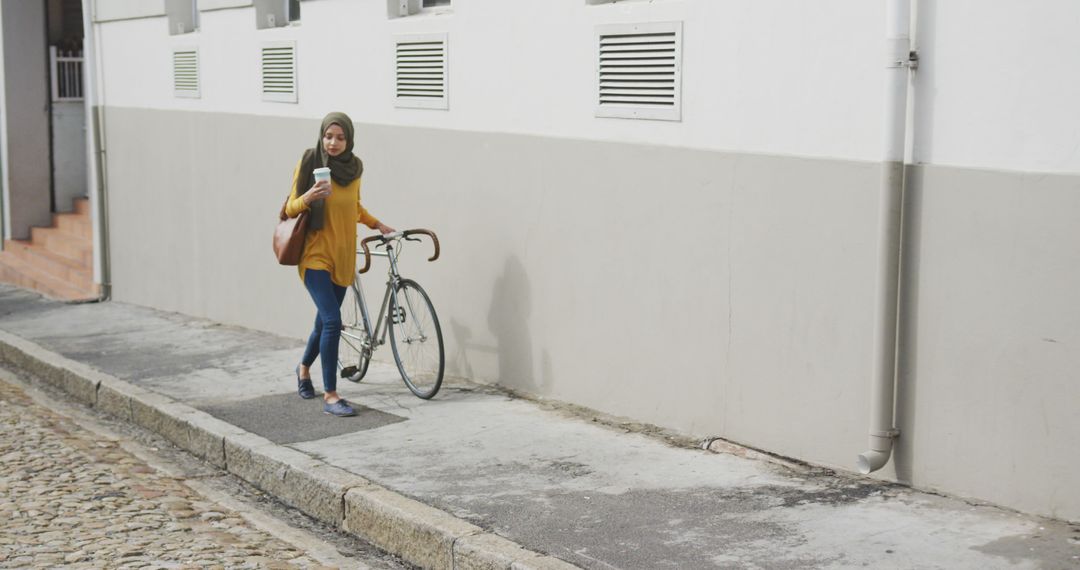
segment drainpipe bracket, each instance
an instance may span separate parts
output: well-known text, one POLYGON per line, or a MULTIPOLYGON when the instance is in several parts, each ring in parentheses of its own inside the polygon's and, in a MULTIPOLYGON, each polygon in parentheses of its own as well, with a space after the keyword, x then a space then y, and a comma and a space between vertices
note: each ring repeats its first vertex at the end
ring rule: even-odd
POLYGON ((886 68, 889 69, 906 68, 913 71, 919 68, 919 55, 917 51, 911 50, 906 54, 906 58, 902 53, 892 55, 887 59, 886 68))
POLYGON ((879 431, 871 432, 871 437, 877 437, 885 439, 895 439, 899 437, 901 432, 898 428, 893 428, 883 431, 879 431))
POLYGON ((917 51, 913 50, 908 53, 908 59, 905 63, 906 67, 913 71, 919 68, 919 55, 917 51))

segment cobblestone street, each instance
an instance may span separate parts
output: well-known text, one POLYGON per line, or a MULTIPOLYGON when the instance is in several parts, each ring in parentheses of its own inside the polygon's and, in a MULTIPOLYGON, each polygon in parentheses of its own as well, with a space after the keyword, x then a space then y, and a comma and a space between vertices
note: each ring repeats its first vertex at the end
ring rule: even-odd
POLYGON ((193 568, 317 568, 326 567, 300 549, 252 526, 242 516, 199 494, 181 480, 165 474, 136 457, 117 442, 85 430, 70 419, 37 405, 23 390, 0 379, 0 568, 54 567, 193 568))

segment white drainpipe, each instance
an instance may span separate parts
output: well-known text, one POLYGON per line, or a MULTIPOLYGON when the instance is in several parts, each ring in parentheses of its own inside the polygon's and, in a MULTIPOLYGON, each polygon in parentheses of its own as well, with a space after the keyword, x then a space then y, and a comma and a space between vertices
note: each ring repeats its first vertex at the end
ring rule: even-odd
POLYGON ((91 207, 93 244, 93 280, 100 285, 99 300, 105 301, 111 298, 111 273, 109 259, 109 235, 104 134, 104 90, 99 37, 95 22, 98 0, 82 0, 84 38, 83 43, 84 64, 83 69, 87 151, 87 184, 91 207))
POLYGON ((900 264, 906 114, 908 89, 908 71, 912 64, 910 35, 911 7, 910 0, 886 0, 886 75, 884 140, 879 212, 878 261, 876 280, 872 382, 871 387, 871 415, 869 437, 869 450, 858 456, 857 467, 861 473, 867 474, 884 466, 890 458, 893 440, 900 434, 894 425, 894 401, 896 370, 899 272, 900 264))

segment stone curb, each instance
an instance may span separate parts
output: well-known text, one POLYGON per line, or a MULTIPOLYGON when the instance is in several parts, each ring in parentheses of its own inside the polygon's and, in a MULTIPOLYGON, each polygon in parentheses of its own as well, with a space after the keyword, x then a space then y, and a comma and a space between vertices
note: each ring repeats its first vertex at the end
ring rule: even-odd
POLYGON ((159 434, 181 448, 241 478, 305 514, 364 539, 393 554, 424 568, 455 570, 570 570, 578 567, 561 560, 530 551, 517 544, 432 507, 389 490, 359 476, 327 464, 294 449, 277 444, 165 396, 144 389, 47 350, 30 341, 0 329, 0 359, 30 374, 32 381, 59 389, 76 401, 159 434))

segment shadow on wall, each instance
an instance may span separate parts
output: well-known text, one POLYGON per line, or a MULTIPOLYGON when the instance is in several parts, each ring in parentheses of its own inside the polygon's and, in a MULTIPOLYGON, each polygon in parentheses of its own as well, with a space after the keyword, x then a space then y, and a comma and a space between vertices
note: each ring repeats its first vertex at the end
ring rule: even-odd
MULTIPOLYGON (((913 150, 911 160, 916 164, 926 162, 932 155, 933 132, 935 109, 934 102, 936 94, 936 73, 933 56, 927 61, 921 61, 918 70, 912 75, 912 146, 913 150)), ((937 49, 936 42, 937 2, 933 0, 924 0, 919 3, 915 31, 916 49, 922 54, 935 54, 937 49)))
POLYGON ((547 350, 541 351, 540 380, 535 379, 532 354, 532 339, 528 323, 531 311, 530 285, 523 266, 515 256, 507 260, 502 276, 495 280, 488 317, 488 327, 496 342, 495 346, 474 341, 471 329, 459 320, 451 318, 450 329, 458 349, 449 359, 463 378, 477 380, 477 374, 470 359, 470 353, 480 353, 498 358, 495 381, 501 385, 535 395, 547 394, 551 387, 553 375, 553 368, 550 354, 547 350))
POLYGON ((524 267, 517 257, 512 256, 507 259, 502 275, 495 280, 487 320, 489 330, 495 342, 494 346, 476 341, 470 328, 457 319, 450 319, 450 328, 457 350, 449 359, 460 375, 471 380, 479 380, 486 375, 481 369, 479 376, 470 359, 470 354, 481 353, 486 357, 493 354, 498 361, 493 380, 503 386, 531 394, 543 394, 550 387, 551 365, 549 354, 545 350, 542 357, 543 374, 542 382, 537 382, 534 373, 532 350, 532 337, 529 328, 529 321, 531 314, 531 287, 524 267))
POLYGON ((533 345, 529 322, 532 310, 531 285, 523 265, 517 256, 510 256, 505 262, 503 273, 494 282, 487 322, 489 330, 496 342, 497 370, 497 382, 506 387, 532 394, 547 394, 550 375, 545 373, 544 382, 538 382, 534 372, 533 345))
POLYGON ((900 322, 898 331, 899 355, 896 372, 897 376, 895 425, 902 431, 900 437, 896 440, 893 459, 897 478, 902 483, 913 484, 912 478, 916 468, 915 438, 918 422, 916 405, 918 350, 917 342, 918 328, 919 275, 922 243, 923 168, 908 166, 906 173, 906 201, 903 216, 903 245, 900 322))
POLYGON ((448 370, 454 370, 457 376, 476 381, 476 375, 469 357, 469 351, 495 352, 495 348, 473 342, 471 329, 457 319, 451 318, 449 325, 454 344, 457 348, 457 352, 447 357, 448 370))
MULTIPOLYGON (((911 484, 917 461, 915 445, 918 422, 916 404, 918 356, 917 338, 918 334, 919 272, 921 263, 924 174, 923 167, 917 166, 932 154, 935 79, 933 60, 928 63, 924 61, 913 76, 912 127, 912 161, 916 164, 905 168, 905 209, 903 213, 901 305, 902 310, 898 332, 899 356, 896 373, 897 379, 895 413, 895 424, 901 431, 900 437, 896 440, 893 459, 897 479, 906 484, 911 484)), ((925 0, 919 3, 916 25, 917 48, 921 53, 936 54, 936 38, 937 4, 935 0, 925 0)))

